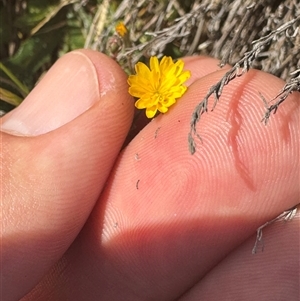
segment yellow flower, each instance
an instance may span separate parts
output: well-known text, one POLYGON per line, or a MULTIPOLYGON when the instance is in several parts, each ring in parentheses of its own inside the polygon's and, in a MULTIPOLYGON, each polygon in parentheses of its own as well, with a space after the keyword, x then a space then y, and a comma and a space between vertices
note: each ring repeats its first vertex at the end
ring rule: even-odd
POLYGON ((129 93, 133 96, 139 98, 135 103, 136 108, 141 109, 146 109, 146 116, 149 118, 153 118, 157 112, 166 113, 169 107, 176 103, 176 99, 180 98, 188 88, 183 83, 191 76, 190 71, 183 71, 184 63, 181 59, 174 63, 171 57, 164 56, 160 62, 159 62, 157 57, 150 57, 150 70, 145 64, 138 62, 135 66, 136 74, 128 77, 129 93))
POLYGON ((115 27, 116 32, 122 37, 124 37, 127 33, 128 31, 124 23, 123 22, 119 22, 121 23, 118 23, 115 27))

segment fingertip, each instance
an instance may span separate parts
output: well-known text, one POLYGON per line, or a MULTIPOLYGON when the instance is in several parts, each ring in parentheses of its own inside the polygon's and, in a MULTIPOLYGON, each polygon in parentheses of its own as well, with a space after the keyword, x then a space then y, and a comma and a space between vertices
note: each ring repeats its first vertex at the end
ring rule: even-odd
POLYGON ((114 207, 120 207, 123 214, 130 216, 132 221, 147 223, 147 217, 160 219, 158 212, 176 212, 177 217, 188 218, 214 212, 218 215, 223 212, 230 212, 239 216, 259 216, 261 220, 251 220, 257 226, 262 220, 275 215, 297 203, 296 197, 299 192, 299 167, 295 160, 299 154, 298 132, 299 128, 299 93, 290 96, 280 108, 267 127, 261 122, 265 108, 259 94, 259 90, 270 100, 283 87, 284 82, 269 74, 254 70, 232 81, 224 87, 222 94, 214 110, 210 111, 213 106, 214 99, 209 98, 208 111, 203 114, 197 124, 197 133, 202 137, 202 143, 195 135, 196 153, 192 157, 188 147, 188 139, 193 111, 209 91, 222 77, 227 70, 221 70, 198 79, 191 85, 186 93, 167 114, 162 114, 152 120, 130 143, 123 154, 122 159, 118 164, 117 173, 114 177, 114 190, 121 190, 120 184, 128 187, 126 193, 132 202, 129 208, 123 201, 123 194, 119 195, 112 200, 114 207), (184 210, 177 210, 177 206, 182 206, 179 199, 186 199, 184 210), (158 210, 161 206, 160 195, 164 196, 164 210, 158 210), (144 205, 133 205, 142 199, 144 205), (139 179, 138 190, 135 185, 139 179), (140 160, 135 159, 137 154, 140 160))
POLYGON ((103 96, 110 92, 117 91, 121 96, 121 92, 124 93, 128 88, 127 80, 127 76, 118 63, 111 58, 104 54, 103 53, 87 49, 80 49, 69 53, 69 55, 73 54, 77 54, 85 56, 92 62, 96 71, 99 85, 100 95, 103 96))
POLYGON ((191 56, 183 58, 185 65, 184 69, 190 71, 191 73, 191 77, 186 81, 187 86, 189 86, 197 80, 214 72, 223 70, 227 71, 230 67, 231 66, 227 65, 220 67, 220 60, 210 57, 202 55, 200 56, 191 56))
MULTIPOLYGON (((127 91, 126 75, 119 65, 104 54, 90 50, 75 50, 65 55, 58 60, 43 77, 36 86, 18 107, 1 118, 2 125, 1 129, 14 135, 35 136, 47 133, 64 125, 85 112, 95 104, 104 102, 110 93, 115 96, 118 92, 118 99, 112 102, 116 110, 121 107, 126 115, 132 116, 133 112, 132 100, 127 91)), ((122 113, 119 118, 122 118, 122 113)))
POLYGON ((101 192, 115 160, 119 153, 132 122, 134 103, 127 91, 126 74, 114 61, 102 54, 88 50, 79 50, 68 54, 55 65, 38 85, 35 90, 24 103, 9 115, 5 116, 5 120, 14 119, 7 128, 7 133, 1 133, 4 153, 3 168, 6 179, 3 195, 3 221, 5 228, 3 239, 5 249, 3 253, 5 277, 5 290, 2 294, 9 299, 17 299, 31 289, 68 248, 79 232, 87 219, 101 192), (71 75, 66 81, 60 72, 66 72, 71 75))

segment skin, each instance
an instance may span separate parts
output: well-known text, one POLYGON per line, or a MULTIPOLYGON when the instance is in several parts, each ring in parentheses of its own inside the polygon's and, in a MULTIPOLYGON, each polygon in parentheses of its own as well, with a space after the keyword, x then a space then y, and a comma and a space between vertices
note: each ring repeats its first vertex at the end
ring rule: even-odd
POLYGON ((203 115, 197 127, 203 143, 196 139, 197 151, 193 156, 188 151, 187 138, 192 111, 208 90, 230 67, 219 69, 217 60, 206 57, 185 57, 186 69, 192 73, 187 92, 167 114, 160 115, 148 123, 140 116, 136 130, 129 131, 134 113, 133 100, 127 93, 126 76, 117 64, 102 54, 86 50, 80 50, 66 55, 58 61, 19 107, 2 118, 1 148, 2 152, 2 245, 1 250, 2 300, 140 300, 177 300, 181 301, 214 300, 299 300, 299 213, 289 222, 277 222, 264 230, 264 252, 259 245, 257 255, 251 255, 257 228, 299 202, 300 185, 299 170, 299 93, 292 93, 265 127, 261 120, 265 109, 258 91, 267 99, 272 99, 284 85, 283 81, 267 73, 253 70, 227 85, 215 110, 203 115))

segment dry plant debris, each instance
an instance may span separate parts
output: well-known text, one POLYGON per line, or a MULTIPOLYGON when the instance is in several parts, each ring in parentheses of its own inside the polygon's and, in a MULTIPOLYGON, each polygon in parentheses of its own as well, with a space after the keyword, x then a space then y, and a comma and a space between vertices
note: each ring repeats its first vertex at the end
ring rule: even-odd
POLYGON ((294 207, 283 212, 272 220, 268 221, 257 229, 256 241, 252 250, 252 254, 256 254, 257 252, 258 246, 261 245, 261 249, 262 251, 264 250, 263 233, 263 229, 264 229, 268 226, 278 221, 290 221, 294 218, 296 214, 298 209, 297 206, 294 206, 294 207))
MULTIPOLYGON (((286 81, 286 85, 270 100, 264 100, 267 109, 262 119, 266 122, 289 94, 300 90, 300 4, 299 0, 137 0, 52 0, 46 3, 35 0, 15 0, 13 1, 2 1, 0 14, 9 20, 3 23, 3 32, 11 32, 11 36, 1 36, 1 62, 12 71, 31 89, 41 74, 47 70, 59 56, 70 50, 81 47, 90 48, 103 52, 115 59, 128 74, 132 74, 136 63, 140 61, 146 63, 151 56, 170 56, 175 59, 188 55, 207 55, 220 59, 221 66, 229 62, 233 67, 220 82, 213 85, 204 100, 199 99, 199 103, 191 117, 191 130, 189 135, 190 151, 194 151, 193 141, 196 134, 196 126, 202 114, 207 111, 207 103, 210 95, 214 96, 216 105, 225 85, 252 68, 266 71, 286 81), (24 57, 26 51, 32 56, 30 49, 34 49, 34 57, 41 56, 39 61, 24 57), (118 25, 121 21, 127 28, 123 35, 118 34, 118 25), (34 75, 28 74, 28 70, 33 70, 34 75), (22 73, 18 71, 25 68, 22 73)), ((12 81, 2 69, 0 73, 2 89, 4 84, 7 98, 1 101, 10 102, 13 106, 17 105, 27 92, 21 86, 15 91, 13 84, 7 85, 7 81, 12 81), (17 95, 13 101, 9 93, 13 91, 17 95)))
MULTIPOLYGON (((210 96, 214 96, 215 107, 222 93, 223 87, 252 68, 263 70, 272 74, 286 81, 286 84, 271 101, 263 99, 267 109, 262 119, 267 123, 271 113, 275 113, 282 102, 287 98, 289 94, 300 90, 300 4, 298 0, 273 1, 269 0, 238 0, 230 1, 212 0, 185 1, 173 0, 169 1, 123 0, 111 17, 107 16, 107 22, 100 35, 95 37, 90 47, 106 53, 115 58, 128 73, 132 73, 134 65, 139 61, 145 61, 154 54, 160 57, 167 54, 174 58, 189 55, 203 54, 212 56, 220 59, 220 67, 228 63, 233 66, 218 83, 211 87, 204 99, 200 100, 191 117, 191 129, 188 137, 190 153, 196 152, 194 137, 198 136, 196 126, 202 114, 206 111, 210 96), (129 29, 128 36, 124 39, 116 34, 115 26, 121 19, 129 29)), ((102 7, 106 7, 105 0, 102 7)))

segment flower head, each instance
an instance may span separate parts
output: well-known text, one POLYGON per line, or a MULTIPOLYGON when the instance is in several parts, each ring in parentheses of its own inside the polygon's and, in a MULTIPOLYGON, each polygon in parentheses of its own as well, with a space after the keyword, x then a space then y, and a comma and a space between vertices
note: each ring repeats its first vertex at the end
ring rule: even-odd
POLYGON ((115 27, 116 32, 122 37, 124 37, 127 33, 128 31, 124 23, 123 22, 119 22, 121 23, 118 23, 115 27))
POLYGON ((181 59, 174 63, 171 57, 164 56, 160 62, 159 62, 157 57, 150 57, 150 69, 145 64, 138 62, 135 66, 136 74, 128 77, 129 93, 133 96, 139 98, 135 103, 136 108, 141 109, 146 109, 146 116, 150 118, 154 117, 157 112, 166 113, 169 107, 176 103, 176 99, 180 98, 188 88, 183 83, 191 76, 190 71, 183 71, 184 63, 181 59))

